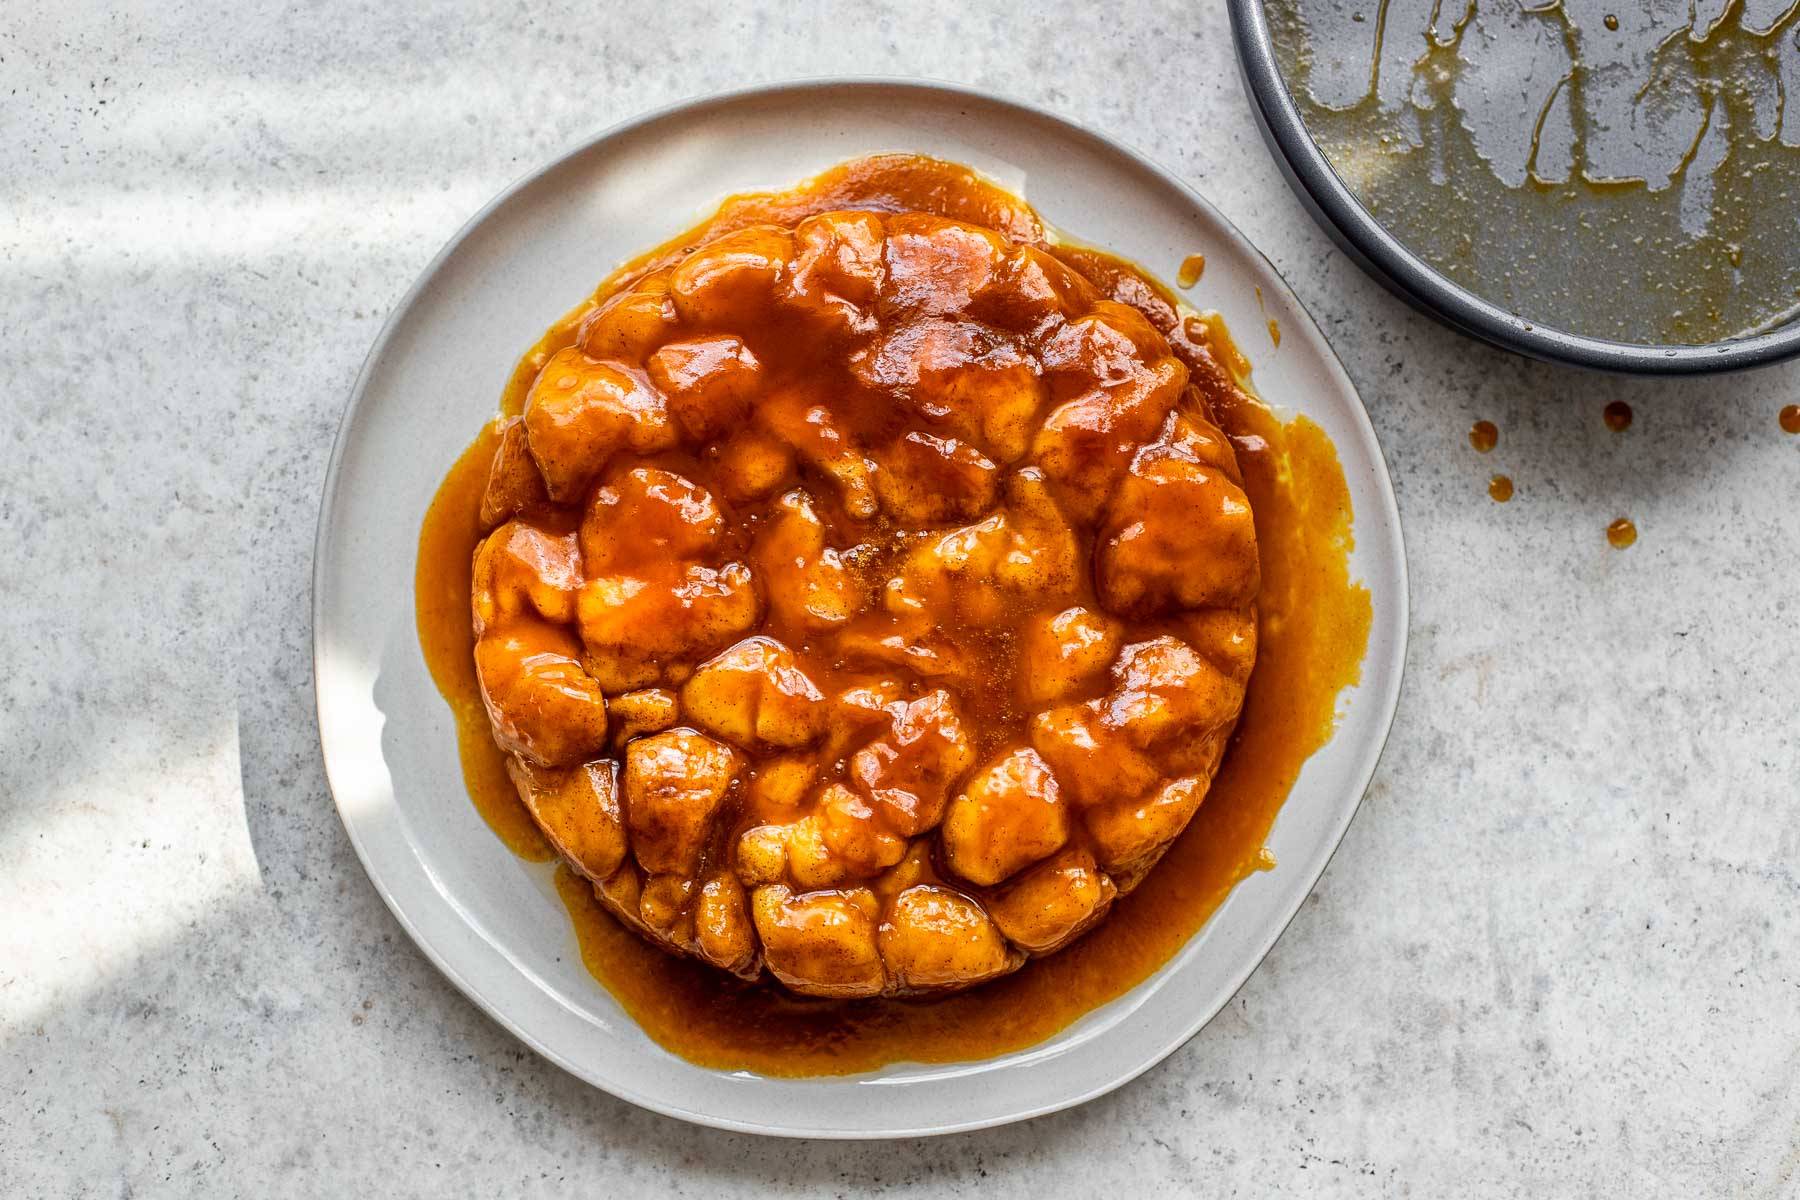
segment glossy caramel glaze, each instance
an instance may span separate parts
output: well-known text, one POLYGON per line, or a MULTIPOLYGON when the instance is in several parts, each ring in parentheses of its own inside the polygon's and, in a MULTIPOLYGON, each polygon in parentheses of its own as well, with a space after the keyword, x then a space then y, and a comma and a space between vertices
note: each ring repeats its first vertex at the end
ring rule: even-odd
POLYGON ((1187 289, 1194 287, 1202 278, 1206 262, 1204 255, 1196 253, 1187 257, 1180 263, 1177 276, 1177 283, 1180 288, 1187 289))
MULTIPOLYGON (((1141 310, 1167 338, 1236 448, 1263 553, 1262 649, 1230 754, 1198 816, 1155 871, 1098 928, 1070 948, 979 989, 931 1002, 886 1000, 841 1001, 802 999, 768 984, 741 984, 698 962, 665 956, 604 915, 588 883, 564 868, 558 886, 571 911, 588 965, 657 1041, 696 1061, 786 1075, 857 1071, 900 1058, 939 1061, 983 1056, 1034 1043, 1148 975, 1190 936, 1239 878, 1267 864, 1261 841, 1303 760, 1330 735, 1336 694, 1357 677, 1369 622, 1368 595, 1346 577, 1351 513, 1335 454, 1319 429, 1303 419, 1282 426, 1238 384, 1247 368, 1216 320, 1180 316, 1164 291, 1130 268, 1095 252, 1059 244, 1053 251, 1106 293, 1141 310)), ((467 664, 471 630, 466 612, 435 600, 468 588, 468 553, 479 535, 480 481, 458 464, 434 504, 421 543, 419 609, 422 645, 457 715, 481 708, 467 664), (461 530, 463 554, 453 554, 444 543, 461 530)), ((711 223, 677 241, 699 242, 724 225, 742 226, 774 212, 822 211, 863 202, 883 212, 914 208, 977 213, 995 226, 1030 232, 1036 221, 1027 208, 953 167, 916 165, 911 181, 835 172, 796 194, 730 200, 711 223)), ((476 801, 499 831, 531 826, 522 804, 492 783, 501 757, 490 741, 465 757, 476 801)), ((572 339, 579 316, 563 321, 522 364, 503 408, 514 413, 543 363, 572 339)), ((603 292, 634 279, 654 254, 617 274, 603 292)), ((492 457, 492 429, 463 461, 492 457)))
POLYGON ((449 704, 456 726, 460 759, 470 797, 490 827, 513 852, 531 861, 545 861, 555 854, 524 805, 506 772, 505 757, 495 744, 477 681, 471 649, 474 643, 469 597, 474 549, 483 534, 480 518, 481 503, 499 438, 495 423, 485 427, 452 467, 423 521, 415 574, 416 617, 422 652, 436 686, 449 704))
POLYGON ((1605 531, 1609 543, 1616 549, 1623 550, 1628 548, 1636 542, 1638 535, 1637 528, 1632 520, 1621 517, 1610 523, 1605 531))
POLYGON ((1490 480, 1488 488, 1489 495, 1494 502, 1504 503, 1510 500, 1514 493, 1514 484, 1510 477, 1503 474, 1496 474, 1490 480))
POLYGON ((1785 406, 1779 411, 1778 418, 1779 427, 1786 433, 1800 435, 1800 405, 1791 404, 1785 406))
POLYGON ((1603 411, 1603 420, 1609 430, 1616 432, 1623 432, 1631 426, 1634 414, 1630 405, 1623 401, 1612 401, 1606 405, 1603 411))
POLYGON ((1471 446, 1479 453, 1489 453, 1498 443, 1498 427, 1488 420, 1479 420, 1472 425, 1468 435, 1471 446))

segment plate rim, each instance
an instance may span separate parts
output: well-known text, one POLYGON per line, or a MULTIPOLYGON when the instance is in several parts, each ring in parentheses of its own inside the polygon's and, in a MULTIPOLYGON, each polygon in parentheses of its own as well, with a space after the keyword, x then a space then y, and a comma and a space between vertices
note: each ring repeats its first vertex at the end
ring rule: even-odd
MULTIPOLYGON (((1042 107, 954 82, 917 77, 858 74, 796 77, 690 96, 614 122, 539 162, 507 184, 458 227, 390 308, 358 371, 336 429, 319 500, 309 607, 315 724, 325 776, 340 821, 369 882, 415 946, 450 983, 487 1016, 543 1058, 592 1087, 659 1115, 729 1132, 835 1141, 931 1137, 998 1127, 1073 1108, 1125 1086, 1165 1060, 1199 1034, 1235 998, 1288 929, 1335 856, 1362 805, 1391 735, 1406 672, 1411 610, 1410 577, 1405 540, 1390 468, 1360 393, 1321 328, 1265 253, 1196 189, 1133 146, 1042 107), (373 867, 365 841, 343 807, 325 731, 324 652, 319 634, 328 586, 325 576, 338 537, 330 521, 353 425, 366 406, 370 380, 403 319, 447 261, 499 209, 544 177, 609 141, 665 120, 749 100, 842 89, 861 91, 893 90, 959 98, 1047 122, 1124 158, 1193 204, 1264 264, 1317 335, 1327 373, 1356 402, 1347 412, 1355 435, 1378 470, 1372 473, 1380 523, 1392 530, 1395 553, 1387 571, 1394 611, 1391 683, 1371 699, 1380 736, 1371 738, 1347 776, 1354 780, 1354 797, 1321 840, 1321 852, 1302 866, 1310 880, 1279 920, 1270 921, 1240 970, 1227 977, 1218 1006, 1170 1029, 1142 1062, 1098 1085, 1005 1113, 927 1126, 871 1129, 793 1127, 723 1116, 661 1101, 617 1080, 600 1080, 525 1029, 450 961, 446 952, 424 933, 373 867)), ((1131 990, 1162 976, 1180 960, 1180 950, 1131 990)), ((1130 990, 1092 1011, 1098 1012, 1130 995, 1130 990)))

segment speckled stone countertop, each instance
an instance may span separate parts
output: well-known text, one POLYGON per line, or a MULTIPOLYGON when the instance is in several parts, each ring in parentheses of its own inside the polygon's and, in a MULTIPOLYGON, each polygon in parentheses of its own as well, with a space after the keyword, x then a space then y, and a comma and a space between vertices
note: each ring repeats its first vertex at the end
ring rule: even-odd
POLYGON ((0 1193, 8 1197, 414 1194, 805 1195, 1796 1195, 1800 1173, 1800 442, 1777 429, 1777 409, 1800 398, 1800 368, 1675 385, 1634 383, 1539 366, 1478 347, 1413 314, 1360 274, 1309 222, 1262 147, 1236 77, 1222 8, 1210 3, 1073 6, 1049 29, 1013 4, 742 5, 323 4, 269 16, 257 5, 11 3, 0 31, 0 860, 0 1193), (1410 549, 1415 611, 1406 690, 1381 772, 1331 869, 1266 964, 1206 1032, 1136 1083, 1079 1110, 998 1131, 901 1144, 791 1144, 699 1130, 628 1107, 540 1061, 446 984, 390 917, 356 861, 325 787, 312 713, 308 605, 314 521, 330 442, 356 370, 384 316, 444 240, 505 182, 602 126, 670 100, 764 79, 827 73, 931 74, 1037 103, 1141 147, 1198 187, 1268 253, 1324 327, 1362 391, 1391 462, 1410 549), (1477 417, 1500 425, 1499 448, 1478 457, 1465 437, 1477 417), (1637 520, 1638 545, 1613 551, 1603 528, 1621 514, 1637 520), (1600 420, 1615 398, 1638 414, 1622 436, 1600 420), (1517 481, 1511 504, 1487 499, 1492 472, 1517 481))

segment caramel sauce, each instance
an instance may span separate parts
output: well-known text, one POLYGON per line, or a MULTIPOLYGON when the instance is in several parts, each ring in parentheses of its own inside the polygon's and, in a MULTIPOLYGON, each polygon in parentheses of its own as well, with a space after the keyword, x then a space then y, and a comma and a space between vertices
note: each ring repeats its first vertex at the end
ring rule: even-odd
POLYGON ((1472 425, 1468 435, 1471 446, 1479 453, 1487 453, 1494 449, 1498 441, 1498 430, 1495 424, 1486 420, 1479 420, 1472 425))
POLYGON ((1510 500, 1514 493, 1514 485, 1510 477, 1502 474, 1496 474, 1490 480, 1488 487, 1488 493, 1495 502, 1504 503, 1510 500))
POLYGON ((1191 289, 1202 279, 1206 261, 1204 255, 1196 253, 1187 257, 1180 263, 1177 275, 1177 284, 1182 289, 1191 289))
MULTIPOLYGON (((584 964, 650 1036, 669 1051, 703 1066, 784 1076, 856 1073, 898 1061, 943 1062, 985 1058, 1034 1045, 1141 982, 1183 947, 1241 879, 1275 865, 1263 842, 1307 758, 1332 736, 1340 690, 1358 682, 1372 617, 1370 593, 1348 575, 1354 512, 1336 449, 1320 427, 1301 415, 1284 423, 1248 389, 1249 365, 1215 314, 1183 314, 1169 292, 1131 265, 1076 245, 1056 243, 1053 251, 1114 297, 1138 307, 1161 329, 1211 402, 1218 425, 1232 438, 1252 508, 1261 558, 1260 648, 1240 719, 1206 801, 1157 867, 1092 931, 1067 948, 972 990, 930 1000, 823 1000, 799 997, 769 983, 746 984, 693 959, 676 957, 640 939, 601 909, 589 884, 558 864, 555 884, 570 914, 584 964)), ((512 788, 492 740, 475 680, 468 596, 482 492, 497 436, 490 425, 452 468, 425 516, 415 585, 421 646, 434 679, 456 716, 465 774, 474 804, 507 845, 534 862, 551 856, 512 788)), ((902 159, 916 171, 874 175, 840 167, 791 192, 732 197, 706 223, 615 271, 597 295, 623 287, 660 256, 728 228, 845 207, 931 211, 988 225, 1016 238, 1043 239, 1043 229, 1025 203, 950 165, 902 159)), ((502 400, 502 413, 517 413, 535 373, 554 351, 571 343, 584 303, 556 324, 518 366, 502 400)))
POLYGON ((1609 542, 1614 548, 1622 550, 1634 544, 1637 539, 1637 530, 1635 525, 1630 519, 1621 517, 1608 524, 1606 534, 1609 542))
POLYGON ((1281 332, 1277 320, 1273 318, 1269 318, 1267 322, 1267 327, 1272 344, 1275 348, 1279 348, 1281 341, 1281 332))
POLYGON ((494 743, 486 710, 479 691, 472 652, 474 641, 470 596, 473 554, 482 534, 478 514, 498 440, 496 422, 490 422, 460 456, 441 485, 422 523, 415 577, 416 621, 423 655, 436 686, 449 705, 456 725, 459 754, 469 796, 489 826, 514 853, 534 863, 554 858, 554 852, 525 807, 507 773, 504 755, 494 743))
POLYGON ((1603 420, 1608 429, 1616 433, 1623 432, 1631 426, 1634 414, 1630 405, 1623 401, 1614 401, 1607 404, 1603 412, 1603 420))
POLYGON ((1778 422, 1780 426, 1786 433, 1800 435, 1800 405, 1790 404, 1782 408, 1778 415, 1778 422))

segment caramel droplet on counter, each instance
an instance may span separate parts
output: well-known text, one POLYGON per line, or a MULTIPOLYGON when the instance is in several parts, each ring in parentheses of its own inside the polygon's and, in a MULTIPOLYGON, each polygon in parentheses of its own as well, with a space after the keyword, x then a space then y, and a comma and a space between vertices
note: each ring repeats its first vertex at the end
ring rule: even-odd
POLYGON ((1469 440, 1472 447, 1480 453, 1487 453, 1494 448, 1498 440, 1498 428, 1491 421, 1481 420, 1474 423, 1469 432, 1469 440))
POLYGON ((1510 500, 1514 493, 1514 486, 1510 477, 1500 474, 1496 474, 1490 480, 1488 487, 1489 496, 1496 502, 1504 503, 1510 500))
POLYGON ((1192 288, 1200 281, 1205 267, 1205 257, 1201 254, 1193 254, 1184 259, 1179 266, 1177 277, 1178 286, 1184 289, 1192 288))
POLYGON ((1603 413, 1603 419, 1607 427, 1615 433, 1622 432, 1629 428, 1633 420, 1633 411, 1628 403, 1621 401, 1614 401, 1605 406, 1603 413))
POLYGON ((1607 539, 1614 548, 1622 550, 1634 544, 1637 539, 1637 529, 1630 519, 1622 517, 1611 522, 1607 528, 1607 539))
POLYGON ((1800 405, 1790 404, 1781 409, 1778 416, 1779 425, 1786 433, 1800 435, 1800 405))
POLYGON ((1618 31, 1620 23, 1616 15, 1608 14, 1603 17, 1603 23, 1609 31, 1618 31))

